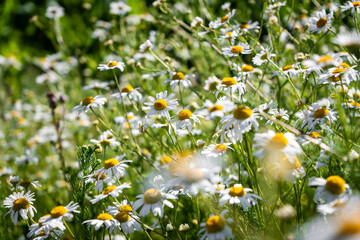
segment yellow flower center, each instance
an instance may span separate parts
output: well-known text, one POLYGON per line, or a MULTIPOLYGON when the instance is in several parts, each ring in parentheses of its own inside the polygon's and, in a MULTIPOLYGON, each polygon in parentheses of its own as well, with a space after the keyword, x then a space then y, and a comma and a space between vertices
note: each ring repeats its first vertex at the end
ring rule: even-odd
POLYGON ((18 211, 20 211, 22 209, 28 209, 30 206, 30 204, 26 198, 20 198, 16 199, 13 203, 13 210, 18 211))
POLYGON ((167 104, 166 100, 162 99, 158 99, 160 100, 156 100, 154 103, 154 109, 158 111, 164 110, 167 106, 167 104))
POLYGON ((287 171, 297 169, 301 167, 301 164, 298 158, 297 157, 293 157, 293 162, 290 161, 288 157, 284 157, 280 163, 282 171, 283 170, 289 170, 287 171))
POLYGON ((107 64, 108 67, 113 67, 117 66, 117 62, 113 61, 112 61, 108 63, 107 64))
POLYGON ((190 169, 184 172, 184 176, 185 180, 189 183, 194 183, 199 181, 203 179, 204 178, 204 174, 203 173, 200 169, 194 168, 192 169, 190 169))
POLYGON ((171 162, 172 161, 170 157, 169 156, 165 156, 161 158, 160 163, 161 165, 165 165, 171 162))
POLYGON ((346 189, 345 185, 346 183, 344 179, 338 176, 334 175, 335 176, 329 176, 326 180, 326 182, 325 187, 327 191, 335 195, 339 195, 343 193, 346 189))
POLYGON ((231 86, 237 84, 237 81, 232 77, 226 77, 222 79, 222 85, 231 86))
POLYGON ((151 188, 152 189, 148 189, 144 194, 144 199, 145 203, 149 204, 153 204, 159 202, 161 200, 162 196, 161 192, 159 190, 151 188))
POLYGON ((129 119, 129 120, 134 118, 136 116, 132 115, 127 115, 126 118, 129 119))
POLYGON ((331 74, 339 74, 340 72, 340 74, 346 71, 344 68, 337 68, 331 72, 333 73, 331 74))
POLYGON ((333 82, 336 82, 340 81, 340 77, 338 77, 332 76, 328 79, 333 82))
POLYGON ((233 112, 233 117, 238 120, 244 120, 251 117, 252 115, 252 110, 249 108, 241 105, 237 107, 233 112))
POLYGON ((353 106, 358 107, 360 108, 360 103, 356 102, 352 100, 351 101, 350 99, 349 104, 353 106))
POLYGON ((352 5, 355 7, 360 7, 360 2, 358 1, 354 1, 356 2, 352 2, 352 5))
POLYGON ((212 112, 219 111, 223 110, 224 107, 220 105, 215 105, 213 106, 208 109, 210 113, 211 112, 212 114, 212 112))
POLYGON ((134 90, 132 86, 129 85, 121 89, 121 93, 128 93, 133 91, 134 90))
POLYGON ((110 145, 111 142, 107 139, 105 140, 100 140, 100 144, 104 146, 106 146, 110 145))
POLYGON ((249 72, 253 71, 253 67, 250 65, 246 65, 242 66, 242 71, 245 72, 249 72))
POLYGON ((187 109, 184 109, 180 111, 178 115, 178 119, 180 120, 184 120, 188 119, 192 116, 192 112, 191 111, 187 109))
POLYGON ((31 185, 31 180, 22 180, 24 181, 20 181, 20 184, 21 186, 26 188, 29 187, 30 183, 31 185))
POLYGON ((316 139, 321 138, 321 134, 317 132, 313 131, 315 132, 311 132, 309 135, 310 137, 316 139))
POLYGON ((283 67, 282 70, 285 71, 292 69, 294 68, 290 65, 287 65, 283 67))
POLYGON ((108 186, 102 193, 103 195, 107 195, 108 194, 116 189, 116 185, 111 185, 113 186, 108 186))
POLYGON ((246 195, 246 192, 245 192, 243 187, 237 187, 234 186, 230 187, 229 195, 233 197, 237 196, 238 197, 242 197, 246 195))
POLYGON ((234 46, 231 48, 231 52, 233 53, 237 53, 238 54, 242 52, 243 51, 243 47, 239 46, 234 46))
POLYGON ((347 69, 347 68, 351 68, 350 67, 347 63, 343 62, 344 63, 340 63, 340 66, 347 69))
POLYGON ((344 237, 350 237, 354 235, 356 235, 360 233, 360 220, 356 218, 350 220, 346 220, 340 224, 342 224, 342 225, 339 230, 338 235, 342 237, 339 238, 341 239, 344 237))
POLYGON ((327 19, 323 17, 324 18, 321 18, 318 20, 316 24, 317 28, 321 28, 325 26, 327 22, 327 19))
POLYGON ((97 217, 98 220, 103 220, 101 221, 110 220, 113 218, 110 214, 106 213, 100 213, 97 217))
POLYGON ((131 212, 132 211, 132 207, 128 205, 121 205, 123 206, 119 207, 119 211, 122 212, 131 212))
POLYGON ((119 165, 119 161, 115 159, 109 159, 105 161, 104 165, 104 169, 108 169, 112 167, 117 165, 118 163, 119 165))
POLYGON ((320 108, 316 110, 313 115, 314 118, 319 119, 325 117, 329 112, 329 110, 325 108, 320 108))
POLYGON ((260 59, 262 60, 266 60, 270 54, 271 53, 267 52, 261 56, 260 59))
POLYGON ((20 117, 22 118, 20 118, 17 120, 18 124, 24 124, 26 122, 26 118, 20 117))
POLYGON ((224 35, 230 37, 232 36, 232 32, 229 32, 224 35))
POLYGON ((241 23, 239 27, 242 29, 245 29, 249 27, 249 24, 247 23, 241 23))
POLYGON ((220 22, 222 23, 226 22, 229 18, 229 15, 225 15, 227 16, 222 17, 220 22))
POLYGON ((216 215, 207 219, 206 224, 206 231, 209 233, 214 233, 219 232, 223 230, 225 226, 225 220, 220 216, 216 215))
POLYGON ((81 104, 84 106, 87 106, 94 102, 94 98, 90 96, 91 97, 87 97, 83 99, 81 104))
POLYGON ((43 230, 39 232, 38 236, 46 236, 45 232, 43 230))
POLYGON ((227 148, 227 146, 223 144, 219 144, 215 145, 215 146, 213 150, 216 152, 224 152, 227 148))
POLYGON ((283 133, 279 132, 277 132, 270 140, 268 145, 269 149, 274 150, 279 150, 284 148, 288 145, 288 141, 286 137, 285 137, 283 133))
POLYGON ((58 218, 66 214, 68 211, 65 207, 61 206, 58 206, 54 208, 51 211, 51 216, 53 219, 58 218))
POLYGON ((130 215, 126 212, 122 211, 118 213, 117 213, 114 218, 121 223, 124 223, 130 220, 130 215))
POLYGON ((176 73, 172 76, 172 80, 182 80, 186 77, 185 76, 182 72, 178 72, 176 73))
POLYGON ((325 55, 323 56, 316 62, 320 63, 324 63, 329 61, 333 61, 333 58, 331 56, 325 55))
POLYGON ((101 180, 105 179, 106 176, 103 172, 102 175, 101 174, 100 179, 99 176, 100 172, 95 175, 91 177, 97 180, 98 180, 99 177, 99 180, 101 180))

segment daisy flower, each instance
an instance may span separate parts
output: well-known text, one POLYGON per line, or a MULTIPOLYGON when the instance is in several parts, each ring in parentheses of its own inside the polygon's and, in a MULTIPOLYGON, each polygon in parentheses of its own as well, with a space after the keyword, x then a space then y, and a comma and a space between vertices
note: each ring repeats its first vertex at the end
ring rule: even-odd
POLYGON ((239 29, 239 31, 238 31, 241 35, 244 34, 248 33, 249 29, 250 30, 260 29, 259 23, 257 21, 253 22, 251 20, 248 22, 243 22, 235 26, 236 29, 239 29))
POLYGON ((151 209, 151 211, 155 216, 163 217, 163 205, 165 205, 171 208, 174 208, 173 204, 169 201, 166 199, 176 199, 178 198, 174 195, 167 193, 162 192, 162 190, 154 189, 155 188, 151 188, 147 190, 146 190, 144 194, 141 194, 136 197, 137 199, 133 205, 133 207, 135 211, 141 207, 143 208, 139 211, 139 216, 145 216, 149 214, 151 209))
POLYGON ((299 178, 306 175, 306 174, 298 158, 296 157, 292 157, 293 161, 290 161, 288 157, 283 157, 278 159, 278 160, 271 163, 272 167, 269 171, 271 175, 272 176, 273 176, 275 180, 284 180, 290 182, 294 184, 296 182, 295 179, 299 178))
POLYGON ((258 53, 254 56, 252 60, 255 65, 259 66, 268 61, 269 58, 277 56, 274 54, 272 54, 269 48, 265 48, 267 49, 263 49, 260 53, 258 53))
POLYGON ((100 95, 94 98, 90 96, 83 99, 80 103, 80 104, 73 108, 72 111, 77 111, 78 115, 84 111, 87 112, 90 108, 94 108, 101 107, 105 104, 106 100, 107 102, 106 98, 100 95))
POLYGON ((327 14, 324 8, 322 11, 320 11, 316 12, 314 16, 309 19, 309 26, 308 28, 310 32, 315 33, 319 33, 324 30, 325 30, 330 27, 331 27, 331 20, 333 17, 333 12, 329 12, 331 13, 327 14))
POLYGON ((120 103, 126 99, 127 96, 130 101, 134 101, 137 102, 142 99, 142 94, 137 90, 141 88, 134 88, 130 85, 127 86, 122 88, 121 87, 120 93, 116 93, 111 95, 112 98, 118 99, 119 104, 120 103))
POLYGON ((242 134, 250 131, 252 126, 257 130, 259 125, 259 124, 256 119, 258 115, 258 113, 256 113, 251 109, 245 106, 241 105, 240 105, 236 108, 235 108, 232 115, 225 116, 221 121, 222 122, 219 123, 224 124, 222 128, 224 132, 223 134, 227 135, 228 138, 232 140, 233 143, 237 141, 242 141, 242 134))
POLYGON ((272 111, 271 115, 272 119, 267 121, 266 124, 270 124, 271 126, 273 123, 273 119, 282 120, 287 120, 285 121, 289 120, 289 115, 287 114, 287 110, 281 109, 274 109, 274 111, 272 111))
POLYGON ((270 100, 270 102, 263 104, 259 105, 259 110, 261 110, 266 113, 274 115, 278 110, 277 110, 277 106, 278 104, 274 102, 272 101, 274 100, 270 100))
MULTIPOLYGON (((28 238, 30 238, 33 236, 39 236, 42 231, 45 234, 49 234, 50 231, 53 231, 53 229, 58 228, 62 231, 64 231, 66 228, 62 221, 50 221, 45 223, 41 223, 40 220, 38 222, 33 224, 29 227, 29 231, 27 235, 28 238)), ((50 216, 51 215, 46 215, 42 217, 50 216)))
MULTIPOLYGON (((359 47, 360 45, 360 34, 355 30, 350 31, 352 32, 344 31, 340 31, 340 32, 334 39, 334 43, 344 47, 359 47)), ((360 7, 357 7, 358 11, 360 11, 360 7)))
POLYGON ((286 74, 290 76, 297 76, 301 73, 302 73, 303 70, 299 69, 297 68, 299 68, 297 64, 293 64, 295 65, 284 65, 286 66, 282 67, 282 71, 286 74))
POLYGON ((128 165, 124 163, 129 163, 133 161, 129 160, 122 160, 125 156, 127 154, 123 154, 123 155, 113 158, 109 159, 104 162, 104 166, 100 169, 95 172, 94 174, 98 174, 99 173, 98 177, 100 178, 102 175, 103 174, 109 175, 114 174, 117 179, 120 179, 124 174, 125 170, 128 166, 128 165))
POLYGON ((22 191, 20 192, 16 192, 5 198, 3 202, 5 208, 11 208, 4 216, 10 214, 11 219, 15 225, 16 225, 18 221, 18 217, 19 213, 20 215, 24 220, 28 220, 28 213, 31 218, 34 217, 34 212, 36 212, 36 210, 34 206, 33 205, 34 198, 34 194, 29 191, 25 193, 22 191))
MULTIPOLYGON (((229 29, 230 31, 228 31, 225 33, 219 38, 217 40, 223 41, 224 40, 229 40, 231 45, 234 45, 234 43, 236 39, 238 36, 237 32, 233 31, 231 31, 233 29, 229 29)), ((223 50, 224 52, 225 47, 223 50)), ((228 49, 230 48, 225 48, 228 49)), ((239 55, 238 53, 237 55, 239 55)))
POLYGON ((339 65, 339 66, 331 68, 328 69, 327 73, 321 74, 319 77, 320 81, 319 84, 329 84, 329 89, 334 86, 344 84, 348 86, 349 86, 350 82, 352 81, 356 81, 359 75, 358 71, 354 70, 355 66, 350 67, 349 65, 344 62, 339 65))
POLYGON ((354 14, 356 10, 357 14, 360 14, 360 1, 355 0, 349 1, 345 3, 346 4, 340 6, 342 11, 346 11, 350 9, 351 9, 352 14, 353 12, 354 14))
POLYGON ((314 103, 310 106, 308 110, 304 110, 300 119, 298 120, 303 120, 301 127, 302 128, 306 125, 309 130, 311 130, 315 129, 316 125, 319 124, 323 124, 329 121, 330 123, 336 120, 337 119, 336 114, 333 110, 330 109, 330 101, 327 99, 323 99, 319 101, 314 103))
POLYGON ((261 197, 260 197, 255 194, 250 193, 248 193, 253 191, 249 188, 245 188, 240 184, 236 184, 231 187, 222 191, 221 193, 222 197, 219 200, 220 207, 221 206, 228 202, 231 204, 241 204, 241 206, 246 212, 249 207, 256 205, 258 199, 262 200, 261 199, 261 197))
POLYGON ((21 181, 17 184, 15 188, 20 189, 18 190, 23 190, 24 188, 28 189, 30 187, 34 188, 32 189, 37 189, 41 187, 41 186, 38 181, 24 180, 21 181))
POLYGON ((124 183, 119 186, 114 185, 110 186, 109 186, 100 194, 95 196, 94 199, 90 200, 91 203, 94 204, 99 201, 109 196, 115 198, 119 196, 119 194, 123 192, 122 190, 126 188, 131 188, 131 187, 130 183, 124 183))
POLYGON ((73 203, 73 201, 72 201, 66 206, 58 206, 52 209, 49 215, 46 215, 40 218, 39 222, 43 224, 47 224, 51 225, 56 226, 57 223, 62 221, 64 217, 65 218, 69 218, 71 219, 73 218, 73 214, 71 213, 80 213, 80 211, 76 210, 79 206, 78 203, 73 203))
POLYGON ((347 203, 350 200, 346 199, 343 199, 339 200, 337 199, 333 201, 328 203, 322 204, 317 205, 317 211, 324 215, 327 215, 332 214, 346 207, 347 203))
POLYGON ((63 8, 60 6, 51 6, 46 9, 46 14, 45 14, 47 18, 52 19, 54 19, 62 17, 64 14, 64 8, 63 8))
POLYGON ((192 119, 194 126, 196 122, 197 123, 201 124, 200 123, 199 117, 204 117, 195 112, 194 113, 187 109, 182 109, 184 110, 180 110, 177 114, 170 122, 171 123, 176 123, 176 129, 182 129, 187 128, 190 133, 192 130, 192 125, 191 121, 192 119))
POLYGON ((83 224, 93 225, 96 232, 100 227, 104 226, 106 230, 109 229, 109 233, 111 234, 116 232, 118 226, 120 225, 118 221, 111 215, 107 213, 100 213, 97 217, 96 219, 88 220, 83 222, 83 224))
POLYGON ((285 133, 277 132, 270 130, 268 132, 262 133, 256 133, 254 137, 254 148, 260 148, 254 151, 254 155, 263 160, 266 156, 270 159, 275 161, 278 159, 277 154, 283 154, 290 159, 291 162, 293 162, 293 157, 302 152, 301 146, 297 143, 295 135, 289 132, 285 133))
POLYGON ((348 103, 347 104, 348 107, 356 109, 360 109, 360 90, 357 90, 353 88, 349 89, 347 93, 350 99, 348 103))
POLYGON ((165 117, 169 122, 170 118, 169 110, 175 110, 177 105, 179 105, 177 99, 171 99, 176 95, 172 93, 167 96, 167 91, 165 91, 156 94, 156 98, 150 96, 148 97, 150 101, 143 104, 148 106, 142 108, 142 110, 151 110, 147 113, 146 117, 148 118, 154 115, 157 115, 161 117, 165 117))
POLYGON ((112 185, 113 184, 113 180, 108 176, 103 173, 100 177, 100 173, 92 174, 88 175, 83 177, 88 179, 85 180, 85 183, 88 183, 95 182, 95 190, 100 191, 103 189, 103 184, 104 182, 108 184, 108 185, 112 185))
MULTIPOLYGON (((233 93, 238 92, 240 97, 245 93, 246 89, 246 85, 240 81, 238 82, 239 79, 236 77, 226 77, 222 79, 220 89, 226 91, 228 95, 231 95, 233 93)), ((217 97, 217 94, 216 95, 217 97)))
POLYGON ((197 16, 196 16, 191 23, 191 28, 195 28, 199 27, 203 24, 204 20, 201 18, 197 16))
POLYGON ((139 46, 139 48, 140 52, 144 52, 148 50, 152 47, 152 44, 150 40, 147 40, 139 46))
POLYGON ((214 94, 219 92, 220 88, 219 89, 221 82, 216 76, 212 76, 210 77, 206 80, 205 79, 205 84, 204 89, 212 93, 214 93, 214 94))
POLYGON ((314 197, 314 201, 316 202, 320 201, 322 203, 328 203, 337 200, 343 201, 349 199, 347 198, 351 195, 351 191, 350 187, 343 178, 339 177, 341 176, 332 175, 327 178, 327 179, 312 177, 309 180, 308 186, 313 187, 317 187, 314 197))
POLYGON ((216 20, 209 23, 209 27, 212 29, 215 29, 220 27, 229 22, 231 18, 235 15, 236 11, 234 8, 233 10, 223 17, 221 18, 217 18, 216 20))
POLYGON ((114 149, 118 146, 120 146, 120 142, 116 141, 116 140, 111 132, 109 130, 100 135, 99 140, 93 139, 90 140, 91 143, 103 145, 101 146, 105 147, 109 146, 114 149))
POLYGON ((109 214, 113 215, 116 220, 120 223, 121 230, 126 234, 132 233, 135 231, 141 231, 142 229, 141 225, 137 222, 140 221, 140 218, 133 214, 132 211, 132 207, 128 204, 127 200, 124 200, 119 203, 113 202, 114 206, 108 206, 107 210, 109 214))
POLYGON ((185 75, 181 72, 169 72, 170 76, 170 79, 166 80, 165 83, 170 83, 171 88, 172 86, 172 91, 174 91, 175 90, 177 86, 182 85, 185 87, 183 88, 187 88, 191 86, 192 86, 192 84, 190 80, 190 78, 194 78, 196 76, 193 74, 185 75))
POLYGON ((255 72, 254 69, 254 67, 248 64, 240 65, 233 63, 233 70, 238 72, 237 76, 240 78, 246 79, 250 78, 251 79, 255 72))
POLYGON ((110 14, 113 15, 123 16, 127 14, 132 8, 123 2, 111 2, 110 5, 110 14))
POLYGON ((211 144, 204 149, 201 153, 201 154, 206 156, 207 157, 212 157, 216 158, 221 156, 225 153, 227 149, 232 149, 230 150, 234 151, 234 149, 230 147, 231 143, 224 143, 220 144, 211 144))
MULTIPOLYGON (((317 131, 310 131, 312 132, 308 132, 307 135, 308 136, 312 138, 312 141, 316 142, 314 143, 316 144, 320 144, 321 142, 321 137, 322 137, 320 133, 317 131)), ((311 143, 311 141, 310 141, 304 137, 304 135, 299 139, 299 143, 300 142, 302 146, 305 146, 311 143)))
POLYGON ((111 61, 110 61, 106 64, 100 64, 98 68, 96 69, 99 69, 101 71, 109 70, 118 68, 121 72, 124 71, 125 64, 123 62, 111 61))
POLYGON ((240 43, 237 45, 235 45, 231 47, 222 48, 223 54, 223 55, 231 57, 235 57, 240 56, 240 54, 246 55, 247 54, 251 54, 251 50, 249 44, 247 43, 240 43))
POLYGON ((235 104, 226 97, 221 97, 214 103, 207 99, 204 104, 205 109, 202 110, 198 113, 204 116, 206 116, 205 119, 215 119, 216 117, 220 117, 220 118, 224 117, 224 114, 228 112, 233 111, 235 107, 235 104))
POLYGON ((217 215, 213 215, 206 220, 206 222, 201 223, 200 226, 202 229, 198 232, 201 233, 205 233, 201 236, 200 240, 225 240, 228 238, 232 239, 234 237, 229 226, 226 224, 226 220, 221 216, 217 215))

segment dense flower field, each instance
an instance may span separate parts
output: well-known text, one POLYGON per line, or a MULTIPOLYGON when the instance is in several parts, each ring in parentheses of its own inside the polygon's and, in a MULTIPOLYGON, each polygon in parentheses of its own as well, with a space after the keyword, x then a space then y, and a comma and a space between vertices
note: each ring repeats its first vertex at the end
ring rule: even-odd
POLYGON ((359 127, 360 105, 360 1, 342 1, 250 0, 226 2, 216 0, 96 1, 64 1, 59 2, 5 1, 1 2, 0 96, 0 239, 205 239, 214 240, 237 239, 310 239, 331 240, 360 239, 360 131, 359 127))

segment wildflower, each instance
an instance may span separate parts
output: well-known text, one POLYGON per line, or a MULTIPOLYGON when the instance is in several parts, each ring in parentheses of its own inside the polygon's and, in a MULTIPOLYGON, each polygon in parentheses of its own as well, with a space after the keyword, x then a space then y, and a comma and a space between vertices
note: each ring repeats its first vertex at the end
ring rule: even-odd
MULTIPOLYGON (((310 131, 312 132, 308 132, 307 135, 308 136, 312 138, 312 142, 314 142, 316 144, 320 144, 322 136, 318 131, 310 131)), ((299 140, 303 146, 307 145, 311 142, 304 137, 299 140)))
POLYGON ((98 68, 96 69, 99 69, 101 71, 109 70, 118 68, 121 72, 124 71, 125 64, 123 62, 111 61, 110 61, 106 64, 100 64, 98 68))
POLYGON ((274 161, 270 164, 272 168, 269 170, 271 175, 272 176, 277 180, 284 180, 290 182, 294 184, 296 179, 306 175, 304 170, 298 158, 293 156, 291 161, 288 157, 281 157, 274 161))
POLYGON ((272 119, 269 120, 265 123, 267 124, 273 125, 271 124, 273 124, 273 120, 275 119, 280 120, 289 120, 289 115, 287 114, 287 110, 281 109, 274 109, 274 112, 273 110, 271 114, 272 119))
POLYGON ((327 203, 317 205, 317 211, 322 214, 325 215, 333 214, 334 213, 346 207, 346 205, 349 200, 350 199, 335 199, 334 201, 327 203))
POLYGON ((180 224, 179 229, 180 232, 184 232, 189 230, 190 228, 190 226, 186 223, 184 224, 180 224))
POLYGON ((167 83, 169 82, 173 92, 175 90, 177 86, 183 85, 184 88, 188 88, 188 87, 192 86, 192 84, 190 80, 190 78, 194 78, 196 76, 193 74, 185 75, 184 73, 180 72, 169 72, 170 76, 170 79, 166 80, 165 83, 167 83))
POLYGON ((254 137, 255 145, 254 143, 254 148, 259 147, 254 153, 259 159, 263 159, 266 155, 270 159, 276 160, 279 158, 275 157, 279 154, 283 154, 290 159, 292 163, 294 162, 293 157, 302 152, 300 145, 297 143, 295 135, 289 132, 285 133, 277 132, 270 130, 268 132, 262 133, 256 133, 254 137))
POLYGON ((308 186, 313 187, 317 187, 314 197, 314 201, 318 202, 318 201, 327 203, 332 202, 336 200, 346 200, 351 195, 351 191, 350 187, 343 178, 339 177, 341 176, 332 175, 327 178, 327 179, 312 177, 309 180, 308 186))
POLYGON ((120 146, 120 142, 116 141, 116 140, 113 135, 110 131, 105 131, 104 133, 100 135, 99 140, 93 139, 90 140, 90 142, 96 144, 100 144, 104 147, 110 146, 110 147, 114 149, 118 146, 120 146))
POLYGON ((32 189, 37 189, 41 187, 41 186, 38 181, 24 180, 20 181, 19 181, 15 188, 20 189, 18 190, 23 190, 24 188, 28 189, 30 187, 34 188, 32 189))
POLYGON ((82 89, 85 90, 97 89, 110 90, 109 85, 111 84, 108 82, 102 82, 98 80, 92 80, 88 85, 83 87, 82 89))
POLYGON ((200 114, 207 117, 204 118, 207 119, 216 119, 214 118, 218 117, 222 118, 223 117, 225 113, 232 111, 235 107, 235 104, 226 97, 221 97, 214 103, 207 99, 204 104, 204 109, 200 111, 200 114))
POLYGON ((231 204, 241 204, 241 206, 246 212, 249 207, 256 205, 257 199, 261 199, 262 198, 254 194, 250 193, 249 192, 253 191, 249 188, 245 188, 240 184, 236 184, 231 187, 222 191, 221 192, 222 197, 219 199, 219 203, 222 207, 225 203, 229 202, 231 204))
POLYGON ((228 136, 229 138, 233 143, 237 141, 242 141, 242 134, 250 131, 253 126, 256 129, 258 129, 259 124, 256 119, 258 115, 258 114, 248 107, 241 105, 240 105, 236 108, 235 108, 232 115, 228 115, 223 118, 222 119, 220 123, 225 125, 223 125, 222 129, 223 127, 224 134, 228 136))
POLYGON ((195 17, 193 21, 192 21, 190 26, 192 27, 190 28, 196 28, 202 25, 203 23, 203 19, 199 17, 195 17))
MULTIPOLYGON (((234 45, 235 41, 238 36, 237 32, 233 31, 232 32, 229 28, 230 31, 226 32, 219 38, 216 40, 229 40, 231 45, 234 45)), ((225 49, 228 53, 229 49, 231 50, 231 48, 224 48, 222 50, 224 51, 225 49)), ((238 56, 239 56, 240 52, 239 54, 234 54, 238 56)), ((226 55, 228 54, 222 53, 226 55)), ((235 48, 234 49, 235 51, 235 48)))
POLYGON ((156 98, 150 96, 148 97, 150 101, 143 104, 148 105, 148 106, 142 108, 142 110, 151 110, 147 113, 146 117, 148 118, 154 115, 157 115, 161 117, 165 117, 169 122, 170 118, 169 110, 175 110, 177 105, 179 105, 177 99, 171 99, 176 95, 172 93, 167 96, 167 91, 165 91, 156 94, 156 98))
POLYGON ((216 158, 221 156, 225 153, 227 149, 232 149, 230 150, 234 151, 234 149, 228 146, 232 144, 230 143, 223 143, 221 144, 211 144, 204 149, 201 153, 207 157, 212 157, 216 158))
POLYGON ((330 101, 327 99, 323 99, 319 101, 312 104, 309 108, 309 110, 304 110, 299 120, 303 120, 301 127, 307 126, 308 129, 311 130, 315 129, 316 125, 319 124, 323 124, 329 121, 331 124, 331 122, 336 120, 337 118, 334 111, 330 109, 330 101))
POLYGON ((138 198, 133 205, 134 210, 138 210, 141 206, 142 208, 139 213, 140 216, 145 216, 149 214, 150 210, 151 210, 154 215, 157 216, 162 217, 163 215, 163 205, 165 205, 171 208, 174 208, 173 204, 169 201, 166 199, 174 199, 178 198, 176 196, 171 194, 165 193, 161 190, 151 188, 147 190, 146 190, 144 194, 140 194, 135 198, 138 198))
POLYGON ((73 203, 72 200, 69 204, 64 207, 65 206, 58 206, 52 209, 49 215, 46 215, 40 218, 39 222, 43 224, 47 224, 56 226, 56 224, 57 224, 63 220, 63 218, 73 218, 73 212, 75 213, 79 213, 78 209, 77 211, 76 209, 80 206, 76 203, 73 203))
POLYGON ((255 65, 259 66, 268 61, 271 57, 275 57, 276 55, 272 53, 271 52, 269 48, 265 48, 267 49, 263 49, 260 53, 258 53, 254 56, 252 60, 255 65))
POLYGON ((329 68, 327 73, 321 74, 319 77, 320 81, 319 84, 329 84, 329 89, 333 86, 344 84, 344 85, 349 86, 350 82, 352 81, 356 81, 359 75, 358 71, 354 70, 355 66, 350 67, 349 65, 343 62, 339 66, 331 68, 329 68))
POLYGON ((62 17, 64 14, 64 8, 63 8, 60 6, 51 6, 46 9, 46 14, 45 14, 47 18, 52 19, 54 19, 62 17))
POLYGON ((152 45, 151 41, 149 40, 147 40, 139 46, 139 48, 140 52, 144 52, 150 49, 151 49, 152 45))
POLYGON ((331 20, 333 17, 333 12, 331 12, 328 14, 326 14, 326 12, 324 9, 321 11, 316 12, 314 16, 309 19, 309 31, 313 33, 319 33, 324 30, 325 30, 331 26, 331 20))
POLYGON ((123 189, 127 188, 131 188, 131 187, 130 183, 124 183, 119 186, 113 185, 109 186, 103 190, 101 194, 95 196, 94 199, 90 200, 91 203, 94 204, 99 201, 109 196, 115 198, 119 196, 119 194, 123 192, 123 189))
POLYGON ((216 20, 209 23, 209 27, 212 29, 215 29, 220 27, 229 22, 231 18, 235 15, 236 11, 234 8, 233 10, 223 17, 221 18, 217 18, 216 20))
MULTIPOLYGON (((335 43, 343 47, 359 47, 360 45, 360 34, 355 30, 350 31, 352 32, 344 31, 340 31, 340 32, 334 39, 334 43, 335 43)), ((360 14, 360 6, 358 7, 357 8, 358 14, 360 14)), ((359 1, 358 3, 360 3, 359 1)))
POLYGON ((212 93, 218 93, 221 81, 215 76, 212 76, 208 78, 205 82, 205 84, 204 89, 212 93))
POLYGON ((111 234, 116 232, 117 228, 120 224, 119 223, 114 217, 107 213, 100 213, 97 217, 96 219, 88 220, 83 222, 83 224, 93 225, 96 232, 100 227, 104 226, 106 228, 104 229, 109 229, 109 233, 111 234))
POLYGON ((126 234, 132 233, 135 231, 140 231, 142 230, 141 225, 137 222, 141 219, 140 218, 133 214, 132 211, 132 207, 128 204, 127 200, 124 200, 119 203, 113 202, 114 206, 110 206, 106 209, 109 213, 109 214, 113 215, 116 220, 120 223, 121 230, 126 234))
POLYGON ((123 2, 111 2, 110 5, 110 14, 115 15, 122 16, 126 15, 130 10, 131 12, 131 7, 130 7, 126 4, 123 2))
POLYGON ((349 102, 348 100, 347 106, 354 109, 360 109, 360 90, 357 90, 353 88, 350 88, 347 93, 349 97, 349 102))
POLYGON ((8 197, 6 197, 3 203, 6 209, 7 208, 11 208, 5 215, 5 216, 9 214, 10 214, 11 219, 16 226, 17 223, 19 214, 25 220, 29 219, 28 218, 28 213, 31 218, 34 217, 34 212, 36 212, 36 210, 34 206, 33 205, 34 198, 34 194, 29 191, 25 193, 24 194, 24 191, 20 192, 15 192, 8 197))
MULTIPOLYGON (((58 228, 62 231, 64 231, 66 228, 63 222, 59 221, 55 222, 56 221, 50 221, 45 223, 41 223, 39 218, 39 221, 36 223, 32 224, 29 228, 29 233, 28 231, 27 237, 30 238, 33 236, 40 236, 42 233, 46 235, 47 234, 48 234, 56 228, 58 228)), ((46 215, 44 216, 48 216, 50 215, 46 215)))
POLYGON ((177 114, 170 122, 171 123, 176 123, 176 129, 182 129, 187 128, 190 133, 192 130, 192 126, 191 119, 193 122, 195 126, 195 123, 200 123, 199 117, 204 117, 195 112, 191 112, 191 111, 187 109, 182 109, 184 110, 180 110, 177 114))
POLYGON ((356 10, 357 14, 360 14, 360 1, 356 0, 351 0, 353 1, 348 1, 343 5, 340 6, 342 11, 346 11, 350 9, 353 14, 354 14, 356 10))
POLYGON ((78 115, 80 115, 80 113, 84 111, 86 112, 91 108, 93 108, 102 107, 105 103, 107 101, 106 98, 100 95, 94 98, 90 96, 83 99, 80 103, 80 104, 73 108, 72 111, 77 111, 78 115))
POLYGON ((117 99, 119 99, 118 100, 120 104, 123 100, 124 102, 127 96, 131 103, 131 101, 133 101, 137 102, 142 99, 142 94, 137 90, 141 88, 134 88, 130 85, 124 86, 126 87, 121 88, 120 93, 112 94, 111 97, 117 99))
POLYGON ((228 48, 222 48, 223 54, 224 55, 231 57, 236 57, 240 55, 241 54, 251 54, 251 52, 250 47, 248 43, 239 43, 238 45, 232 46, 228 48))
POLYGON ((253 22, 251 20, 248 22, 243 22, 239 24, 234 26, 235 29, 239 29, 239 31, 238 31, 241 35, 244 34, 248 33, 250 31, 248 30, 253 30, 260 29, 259 23, 257 21, 253 22))
POLYGON ((103 184, 104 182, 108 184, 108 185, 112 185, 113 184, 113 180, 108 176, 105 174, 104 173, 100 175, 100 173, 94 173, 83 177, 88 179, 85 180, 85 183, 95 182, 95 190, 100 191, 103 189, 103 184))
POLYGON ((105 160, 104 165, 102 168, 94 172, 97 174, 99 173, 98 178, 99 178, 104 174, 108 175, 109 174, 114 174, 117 179, 119 179, 124 175, 125 169, 129 166, 125 163, 133 162, 130 160, 122 160, 125 156, 127 154, 123 154, 123 155, 113 158, 105 160))
POLYGON ((246 85, 238 80, 240 80, 236 77, 224 77, 222 80, 220 88, 222 89, 220 90, 226 90, 227 94, 230 95, 233 93, 238 92, 240 97, 245 93, 246 89, 246 85))
POLYGON ((201 223, 199 226, 203 228, 198 232, 201 233, 205 232, 200 239, 201 240, 206 240, 204 239, 213 240, 225 240, 226 238, 230 238, 230 239, 234 238, 234 237, 229 226, 227 226, 226 221, 222 216, 216 215, 212 215, 214 216, 209 217, 205 223, 201 223))

